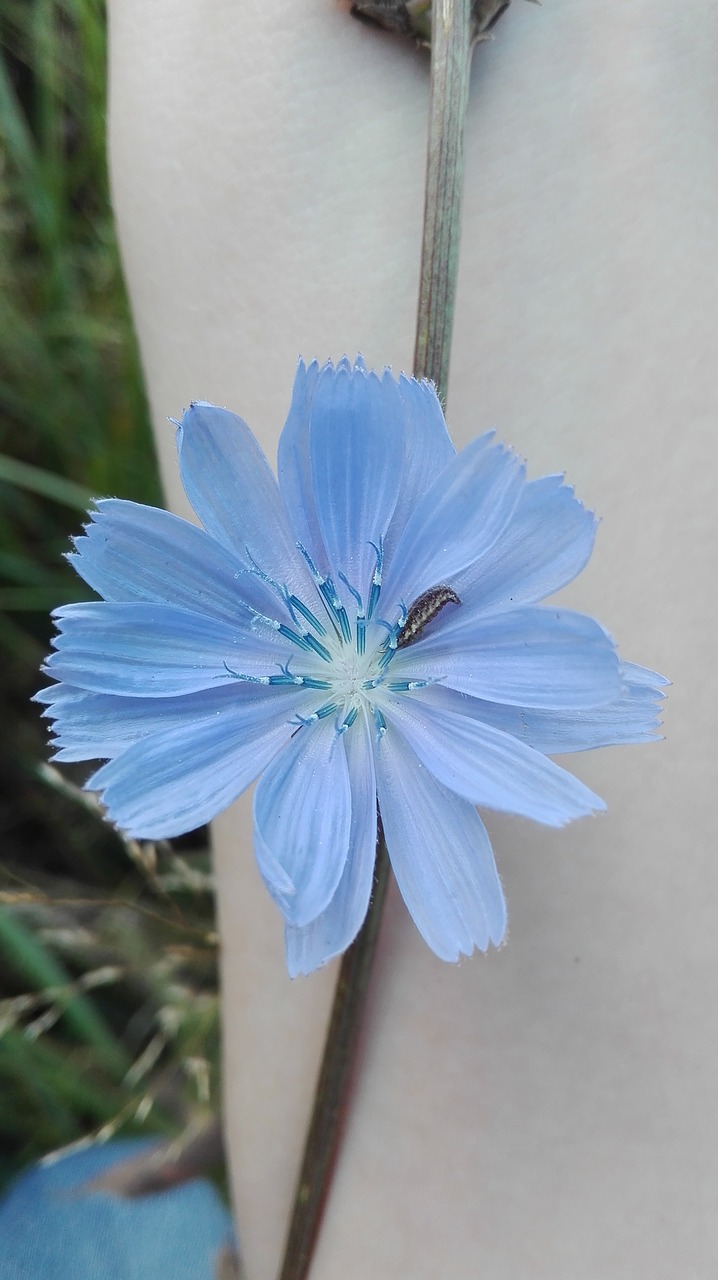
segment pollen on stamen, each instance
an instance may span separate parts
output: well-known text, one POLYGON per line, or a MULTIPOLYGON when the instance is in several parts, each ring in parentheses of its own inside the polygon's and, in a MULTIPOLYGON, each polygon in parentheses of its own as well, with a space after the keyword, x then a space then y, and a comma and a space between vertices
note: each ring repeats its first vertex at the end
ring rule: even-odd
POLYGON ((377 740, 381 740, 386 733, 387 729, 386 721, 382 713, 379 708, 375 707, 374 706, 373 711, 377 735, 377 740))
POLYGON ((326 636, 326 629, 313 613, 294 593, 287 596, 287 604, 290 610, 298 612, 311 627, 321 636, 326 636))
MULTIPOLYGON (((269 685, 272 681, 272 677, 264 676, 254 676, 237 672, 230 668, 225 660, 223 664, 226 671, 232 678, 242 682, 252 683, 260 685, 269 685)), ((215 678, 222 679, 222 675, 215 678)))
POLYGON ((358 707, 354 706, 350 710, 342 722, 338 725, 337 730, 338 735, 341 735, 347 732, 355 722, 359 713, 358 707))

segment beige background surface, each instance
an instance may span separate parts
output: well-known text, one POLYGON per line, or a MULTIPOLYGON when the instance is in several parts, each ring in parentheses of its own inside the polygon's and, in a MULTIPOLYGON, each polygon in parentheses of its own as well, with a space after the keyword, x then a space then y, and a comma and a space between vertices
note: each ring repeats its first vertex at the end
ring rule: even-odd
MULTIPOLYGON (((718 1272, 716 1073, 717 880, 715 845, 717 264, 718 7, 710 0, 666 6, 651 1, 547 0, 542 9, 517 1, 475 59, 467 143, 467 190, 448 422, 461 443, 491 425, 527 456, 532 474, 562 469, 603 519, 594 561, 562 599, 598 615, 619 639, 624 656, 656 667, 673 678, 665 744, 571 757, 571 766, 609 802, 609 814, 556 833, 497 816, 489 822, 509 903, 510 939, 502 951, 446 967, 427 951, 396 900, 388 913, 352 1111, 312 1280, 712 1280, 718 1272)), ((111 0, 111 148, 115 203, 170 503, 183 512, 167 415, 202 397, 233 407, 249 421, 273 457, 298 353, 323 358, 361 350, 369 362, 410 366, 420 238, 427 76, 423 55, 353 21, 331 0, 111 0)), ((275 1274, 334 972, 290 983, 283 973, 280 923, 252 864, 247 797, 215 825, 224 980, 227 1120, 237 1208, 250 1280, 271 1280, 275 1274)))

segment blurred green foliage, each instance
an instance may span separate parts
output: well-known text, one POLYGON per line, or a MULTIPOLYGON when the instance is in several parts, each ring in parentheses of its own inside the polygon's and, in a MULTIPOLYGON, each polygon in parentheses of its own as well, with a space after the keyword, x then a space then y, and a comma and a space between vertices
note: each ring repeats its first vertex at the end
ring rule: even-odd
POLYGON ((28 698, 43 682, 38 669, 51 640, 50 608, 89 594, 62 559, 91 496, 114 494, 157 504, 160 496, 139 362, 121 275, 108 194, 105 147, 105 13, 101 0, 0 0, 0 712, 2 716, 0 818, 0 1152, 0 1177, 62 1144, 139 1128, 175 1131, 195 1122, 215 1104, 217 1045, 216 951, 207 852, 196 838, 180 849, 123 844, 76 784, 83 776, 44 767, 47 734, 28 698))

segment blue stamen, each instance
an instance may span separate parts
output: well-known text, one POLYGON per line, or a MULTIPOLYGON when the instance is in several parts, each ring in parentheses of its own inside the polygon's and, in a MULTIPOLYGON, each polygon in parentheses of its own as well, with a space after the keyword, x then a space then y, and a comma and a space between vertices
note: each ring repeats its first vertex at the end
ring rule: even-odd
POLYGON ((305 651, 309 650, 312 646, 309 642, 310 636, 306 635, 302 637, 284 624, 276 624, 275 628, 280 634, 305 651))
POLYGON ((356 602, 357 606, 356 625, 356 650, 359 655, 363 655, 365 652, 366 618, 360 593, 352 586, 344 574, 340 570, 339 575, 356 602))
POLYGON ((377 618, 376 622, 387 630, 388 635, 383 647, 383 651, 379 661, 379 669, 382 670, 388 665, 396 653, 398 645, 398 636, 406 620, 406 613, 403 605, 399 621, 395 624, 391 624, 382 619, 377 618))
POLYGON ((383 541, 381 538, 378 546, 372 542, 370 544, 376 552, 377 560, 372 580, 367 613, 367 618, 371 620, 380 596, 382 580, 383 562, 383 541))
POLYGON ((339 703, 334 702, 333 702, 322 705, 313 715, 318 719, 323 719, 333 714, 338 708, 339 703))
POLYGON ((250 574, 256 576, 273 590, 284 603, 292 619, 296 623, 295 607, 301 604, 295 596, 291 595, 286 585, 279 583, 264 571, 259 565, 245 543, 245 553, 251 564, 250 574))
POLYGON ((278 620, 269 617, 263 614, 249 605, 243 602, 245 608, 251 613, 253 620, 253 625, 257 623, 262 623, 272 630, 278 631, 282 625, 278 620))
POLYGON ((301 542, 297 541, 296 545, 307 564, 316 586, 321 589, 325 581, 324 577, 320 574, 309 553, 301 542))
POLYGON ((360 594, 357 589, 353 587, 343 572, 339 571, 339 577, 345 585, 354 599, 360 612, 363 612, 362 605, 362 599, 360 594))
MULTIPOLYGON (((242 673, 238 673, 231 668, 225 661, 223 665, 230 676, 239 681, 253 683, 261 685, 269 685, 272 681, 272 677, 262 676, 260 677, 247 675, 242 673)), ((222 678, 221 675, 215 678, 222 678)))
POLYGON ((401 680, 393 681, 387 684, 387 689, 392 692, 406 692, 424 688, 434 681, 418 679, 420 680, 401 680))
POLYGON ((337 709, 339 704, 335 702, 326 704, 319 708, 308 717, 304 717, 298 714, 295 717, 296 722, 301 726, 306 726, 312 724, 333 714, 337 709))
POLYGON ((247 545, 245 543, 245 553, 252 566, 250 572, 258 577, 281 595, 282 590, 278 583, 273 579, 264 571, 260 567, 252 555, 247 545))
POLYGON ((348 643, 351 638, 351 629, 348 616, 341 600, 331 579, 327 577, 318 588, 333 618, 340 628, 343 643, 348 643))
POLYGON ((348 731, 348 730, 355 722, 359 713, 358 707, 354 706, 345 717, 342 723, 337 728, 337 733, 340 735, 348 731))
POLYGON ((327 635, 326 629, 323 625, 312 612, 296 595, 292 594, 287 596, 287 605, 294 616, 294 611, 298 612, 315 630, 321 636, 327 635))
POLYGON ((363 681, 361 686, 362 690, 372 690, 376 688, 384 682, 384 676, 377 676, 379 677, 370 678, 363 681))
POLYGON ((263 624, 271 630, 277 632, 303 650, 308 651, 311 647, 304 638, 285 624, 278 621, 261 613, 250 606, 246 605, 246 607, 252 615, 253 621, 252 623, 253 629, 258 629, 257 624, 263 624))
POLYGON ((323 680, 306 676, 302 678, 303 685, 307 688, 321 690, 326 690, 332 687, 331 681, 323 680))
POLYGON ((381 711, 376 707, 374 707, 374 717, 377 734, 377 739, 380 740, 385 734, 387 730, 387 727, 385 719, 381 711))
POLYGON ((322 643, 308 632, 303 635, 303 643, 305 648, 312 650, 325 661, 331 662, 331 654, 322 643))
POLYGON ((351 638, 351 630, 348 617, 342 603, 330 578, 324 577, 317 568, 307 550, 301 543, 297 541, 296 546, 306 561, 313 579, 332 621, 338 625, 344 642, 348 643, 351 638))

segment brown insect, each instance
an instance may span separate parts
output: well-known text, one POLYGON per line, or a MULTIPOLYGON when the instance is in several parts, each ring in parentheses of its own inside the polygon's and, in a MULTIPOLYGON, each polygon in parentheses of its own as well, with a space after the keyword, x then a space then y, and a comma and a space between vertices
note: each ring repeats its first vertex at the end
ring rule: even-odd
POLYGON ((461 604, 461 600, 451 587, 444 585, 438 585, 427 590, 418 597, 409 608, 405 622, 397 636, 396 648, 406 647, 420 636, 424 629, 448 603, 461 604))

